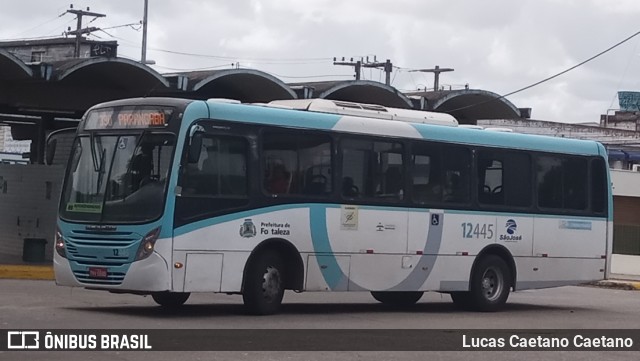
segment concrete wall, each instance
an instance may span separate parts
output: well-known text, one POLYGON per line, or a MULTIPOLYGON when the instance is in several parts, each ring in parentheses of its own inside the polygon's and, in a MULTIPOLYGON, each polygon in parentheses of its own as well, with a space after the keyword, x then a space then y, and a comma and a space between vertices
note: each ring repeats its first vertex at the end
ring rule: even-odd
POLYGON ((52 166, 40 165, 14 165, 0 164, 0 254, 2 258, 18 262, 22 261, 24 238, 43 238, 48 241, 45 256, 47 260, 52 260, 53 245, 58 203, 64 171, 64 166, 56 165, 52 166))
MULTIPOLYGON (((640 186, 640 172, 621 170, 611 170, 611 174, 614 199, 614 206, 617 211, 614 211, 614 230, 619 229, 615 226, 640 223, 637 212, 632 211, 640 206, 640 186)), ((640 278, 640 256, 634 255, 613 254, 611 264, 611 274, 613 274, 613 278, 640 278)), ((627 244, 624 242, 640 242, 640 239, 626 239, 623 233, 623 238, 618 240, 618 245, 627 244)))
MULTIPOLYGON (((623 170, 613 170, 612 168, 611 172, 611 176, 613 191, 613 196, 640 197, 640 188, 638 185, 640 184, 640 172, 635 171, 623 170)), ((638 202, 640 202, 640 198, 639 197, 638 202)))
POLYGON ((640 279, 640 256, 623 255, 613 254, 611 264, 611 272, 614 278, 619 277, 623 278, 636 279, 640 279))
MULTIPOLYGON (((8 46, 3 48, 24 62, 27 63, 31 62, 32 53, 37 52, 44 52, 42 61, 47 62, 70 59, 74 58, 75 45, 72 43, 67 44, 41 44, 22 46, 8 46)), ((90 57, 90 44, 82 43, 81 45, 80 58, 86 58, 90 57)))

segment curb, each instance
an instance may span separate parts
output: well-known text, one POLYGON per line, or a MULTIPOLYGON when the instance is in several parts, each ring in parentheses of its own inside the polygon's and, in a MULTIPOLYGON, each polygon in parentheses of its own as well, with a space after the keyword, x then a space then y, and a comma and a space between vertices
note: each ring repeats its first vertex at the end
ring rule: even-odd
POLYGON ((21 279, 44 280, 53 280, 55 279, 53 270, 52 266, 10 265, 0 265, 0 279, 21 279))
POLYGON ((640 290, 640 282, 636 281, 609 280, 605 280, 601 281, 597 281, 585 284, 591 286, 623 290, 636 290, 634 291, 640 290))

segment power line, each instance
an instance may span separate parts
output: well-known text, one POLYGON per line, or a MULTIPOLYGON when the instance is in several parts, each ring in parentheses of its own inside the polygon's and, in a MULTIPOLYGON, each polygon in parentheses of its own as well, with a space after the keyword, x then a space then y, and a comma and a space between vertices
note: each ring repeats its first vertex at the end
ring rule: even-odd
POLYGON ((148 48, 151 50, 173 54, 178 55, 198 57, 209 58, 221 60, 232 61, 236 61, 240 60, 257 63, 270 64, 295 64, 298 62, 300 62, 296 64, 308 64, 314 62, 319 62, 330 61, 332 58, 252 58, 234 57, 213 55, 207 54, 189 53, 169 50, 157 48, 148 48))
MULTIPOLYGON (((298 65, 302 65, 315 63, 319 63, 332 60, 329 58, 248 58, 229 56, 223 56, 207 54, 194 53, 190 53, 164 49, 159 48, 149 47, 149 50, 167 53, 176 55, 197 57, 214 59, 218 60, 236 62, 240 61, 264 64, 275 64, 298 65)), ((105 32, 108 35, 116 39, 133 44, 133 43, 127 40, 109 33, 105 32)), ((127 24, 127 26, 132 25, 138 25, 136 24, 127 24)), ((139 47, 141 46, 136 44, 133 46, 139 47)))
MULTIPOLYGON (((636 41, 635 45, 627 62, 625 69, 618 82, 616 89, 619 91, 621 87, 623 81, 626 77, 626 75, 632 62, 632 61, 636 55, 640 42, 636 41)), ((609 109, 613 108, 613 105, 617 96, 617 91, 612 98, 611 102, 608 108, 609 109)))
POLYGON ((587 63, 605 54, 630 40, 640 34, 639 30, 632 35, 617 43, 603 51, 567 69, 556 74, 534 83, 524 87, 511 92, 489 100, 450 110, 447 112, 452 112, 462 110, 473 107, 486 104, 506 97, 529 89, 558 77, 587 63))
POLYGON ((175 71, 198 71, 211 70, 219 68, 226 67, 232 68, 233 67, 233 63, 229 63, 229 64, 218 65, 216 66, 212 66, 200 68, 176 68, 157 65, 154 65, 154 67, 170 70, 175 71))
MULTIPOLYGON (((100 28, 100 30, 105 31, 103 30, 114 29, 124 27, 131 27, 132 29, 137 31, 141 29, 140 28, 136 29, 134 26, 136 25, 141 26, 140 22, 135 22, 137 23, 131 23, 120 25, 103 28, 100 28)), ((114 35, 108 34, 110 36, 115 37, 114 35)))
MULTIPOLYGON (((164 49, 160 48, 150 47, 149 50, 167 53, 176 55, 197 57, 208 58, 227 61, 238 62, 236 61, 250 62, 264 64, 275 64, 298 65, 302 65, 316 63, 320 63, 333 60, 330 58, 325 58, 321 57, 313 58, 250 58, 234 56, 223 56, 198 53, 191 53, 164 49)), ((105 32, 108 35, 116 39, 134 44, 127 40, 109 33, 105 32)), ((129 24, 108 28, 104 28, 99 30, 110 29, 118 27, 137 25, 137 24, 129 24)))
POLYGON ((276 76, 280 78, 303 79, 308 78, 316 78, 337 77, 350 77, 353 75, 339 75, 341 74, 335 75, 319 75, 299 76, 289 76, 281 75, 270 72, 269 72, 262 70, 263 72, 276 76))
MULTIPOLYGON (((32 37, 14 38, 10 38, 0 39, 0 41, 21 41, 36 40, 49 39, 58 38, 60 37, 59 33, 55 35, 45 35, 32 37)), ((75 18, 63 23, 62 27, 76 20, 75 18)), ((45 33, 49 33, 54 30, 52 29, 50 30, 43 32, 45 33)), ((60 25, 56 25, 57 28, 61 27, 60 25)))
POLYGON ((0 39, 0 41, 22 41, 35 40, 52 39, 59 38, 59 36, 53 35, 45 35, 47 36, 32 37, 28 38, 8 39, 0 39))
POLYGON ((22 34, 27 33, 40 27, 50 23, 60 18, 66 14, 66 12, 55 17, 40 24, 28 29, 15 34, 11 37, 13 38, 17 37, 17 36, 22 34))

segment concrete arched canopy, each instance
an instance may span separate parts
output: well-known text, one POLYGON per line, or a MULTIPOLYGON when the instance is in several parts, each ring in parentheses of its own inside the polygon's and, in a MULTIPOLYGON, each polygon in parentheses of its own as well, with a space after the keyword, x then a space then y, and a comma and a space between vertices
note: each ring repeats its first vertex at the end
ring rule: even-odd
POLYGON ((469 89, 465 90, 461 90, 415 93, 411 95, 420 95, 425 97, 428 101, 428 109, 435 111, 448 113, 452 115, 462 123, 473 124, 479 119, 512 119, 521 118, 520 111, 516 106, 506 99, 495 93, 483 90, 478 90, 469 89))
POLYGON ((25 80, 31 78, 33 75, 32 69, 15 56, 4 49, 0 49, 0 81, 10 81, 25 80))
POLYGON ((360 103, 377 104, 389 107, 409 109, 413 107, 412 102, 409 98, 393 87, 378 82, 363 80, 357 80, 353 81, 343 81, 321 82, 305 83, 296 84, 294 85, 314 88, 313 97, 325 99, 340 100, 360 103))
POLYGON ((188 78, 190 86, 191 96, 198 99, 219 98, 226 98, 238 100, 245 103, 266 102, 277 100, 296 99, 297 97, 294 91, 281 81, 268 73, 252 69, 227 69, 225 70, 201 71, 180 74, 188 78))
POLYGON ((93 58, 74 59, 56 62, 52 62, 53 70, 52 78, 65 85, 88 87, 125 91, 128 96, 134 95, 145 96, 151 93, 168 89, 170 84, 163 76, 151 68, 136 61, 122 58, 110 58, 97 57, 93 58))

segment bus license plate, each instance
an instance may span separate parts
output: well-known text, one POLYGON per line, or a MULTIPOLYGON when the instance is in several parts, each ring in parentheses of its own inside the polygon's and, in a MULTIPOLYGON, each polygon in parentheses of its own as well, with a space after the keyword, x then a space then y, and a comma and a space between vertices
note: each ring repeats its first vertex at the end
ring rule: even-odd
POLYGON ((107 278, 107 268, 97 267, 90 267, 89 270, 89 277, 92 278, 107 278))

